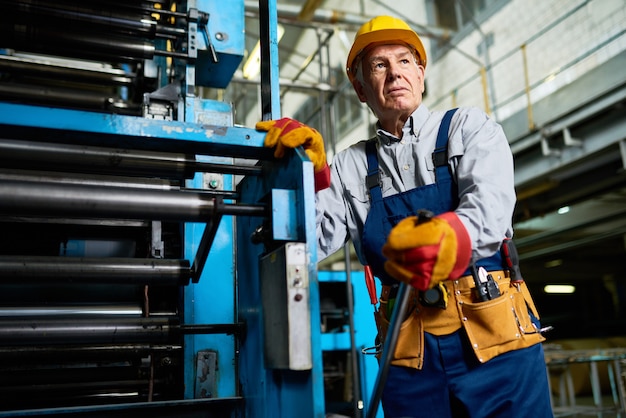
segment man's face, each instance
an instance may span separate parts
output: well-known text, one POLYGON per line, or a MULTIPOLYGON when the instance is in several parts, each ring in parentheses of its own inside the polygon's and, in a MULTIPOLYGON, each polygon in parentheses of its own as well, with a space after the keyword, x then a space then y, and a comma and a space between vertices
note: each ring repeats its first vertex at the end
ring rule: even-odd
POLYGON ((399 118, 405 120, 421 103, 424 86, 424 68, 417 64, 414 56, 409 48, 403 45, 379 45, 371 48, 364 56, 361 62, 363 74, 363 84, 356 80, 353 84, 359 98, 362 102, 366 102, 382 122, 399 118))

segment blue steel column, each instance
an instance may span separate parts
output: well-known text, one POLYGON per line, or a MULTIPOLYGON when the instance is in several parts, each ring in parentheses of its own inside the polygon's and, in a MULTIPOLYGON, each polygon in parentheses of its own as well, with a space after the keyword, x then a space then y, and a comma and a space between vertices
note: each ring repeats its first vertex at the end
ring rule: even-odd
MULTIPOLYGON (((188 8, 195 8, 209 15, 208 30, 198 32, 199 51, 197 60, 187 64, 185 84, 183 88, 184 121, 193 124, 232 127, 232 110, 229 104, 196 97, 196 86, 224 87, 229 82, 232 73, 239 64, 243 47, 243 34, 236 31, 243 32, 244 20, 244 0, 230 1, 226 4, 207 0, 187 1, 188 8), (212 55, 208 53, 208 43, 212 44, 216 50, 218 61, 214 61, 212 55)), ((184 287, 184 324, 236 324, 235 243, 234 218, 230 216, 223 216, 199 281, 184 287)), ((221 334, 199 334, 185 336, 184 355, 185 399, 238 397, 236 342, 237 336, 221 334), (206 376, 201 376, 198 367, 198 357, 201 352, 216 352, 216 373, 209 377, 216 384, 201 382, 206 376), (214 392, 206 391, 213 386, 214 392)), ((185 228, 185 259, 194 259, 206 224, 186 223, 185 228)), ((221 164, 233 164, 233 158, 196 155, 199 161, 221 164)), ((205 175, 197 173, 193 180, 187 180, 187 186, 196 189, 206 189, 205 175)), ((223 175, 217 189, 230 191, 234 188, 232 175, 223 175)))
POLYGON ((240 184, 238 189, 243 199, 249 202, 265 202, 272 188, 295 190, 295 202, 271 202, 282 207, 277 212, 284 213, 283 205, 289 205, 296 214, 287 218, 297 220, 298 241, 306 242, 310 288, 312 370, 298 371, 269 369, 264 366, 263 313, 261 306, 259 260, 264 251, 263 244, 253 244, 249 238, 262 221, 257 218, 237 217, 237 254, 238 312, 246 330, 240 349, 240 371, 239 376, 246 407, 246 416, 264 418, 321 418, 325 416, 319 297, 319 288, 316 265, 317 261, 316 248, 313 167, 303 151, 299 149, 279 161, 263 163, 263 177, 247 178, 240 184))
MULTIPOLYGON (((231 216, 223 216, 204 268, 198 283, 191 283, 184 288, 184 324, 232 324, 236 322, 235 313, 234 235, 233 220, 231 216)), ((184 356, 185 399, 237 397, 237 386, 235 344, 234 335, 214 334, 185 335, 184 356), (215 393, 207 393, 200 390, 197 372, 197 354, 202 351, 213 351, 217 353, 217 368, 219 372, 215 374, 215 393)), ((206 223, 185 223, 185 259, 193 259, 197 251, 206 223)), ((193 180, 188 181, 188 187, 203 189, 203 174, 196 174, 193 180)), ((232 190, 232 175, 223 175, 224 190, 232 190)), ((231 159, 212 157, 205 157, 201 160, 216 163, 224 163, 231 159)))
MULTIPOLYGON (((247 178, 237 187, 242 199, 248 202, 266 202, 272 189, 295 190, 295 202, 270 202, 274 205, 288 205, 296 214, 287 218, 296 220, 297 224, 292 228, 298 231, 298 241, 305 242, 308 262, 311 329, 312 370, 299 371, 268 369, 264 365, 263 318, 260 287, 259 260, 264 251, 263 244, 251 244, 250 237, 260 223, 259 219, 237 217, 237 278, 240 321, 245 322, 246 332, 240 351, 240 382, 246 407, 246 416, 264 418, 321 418, 325 416, 319 297, 319 287, 317 277, 317 245, 315 225, 315 196, 312 164, 301 148, 279 161, 264 162, 262 177, 247 178)), ((260 1, 261 39, 261 79, 262 119, 276 119, 280 117, 278 66, 277 18, 275 1, 260 1)))
POLYGON ((275 0, 259 0, 259 7, 260 31, 260 41, 261 45, 260 52, 261 102, 262 120, 266 120, 277 119, 281 117, 280 103, 279 69, 278 49, 277 26, 277 13, 275 0))

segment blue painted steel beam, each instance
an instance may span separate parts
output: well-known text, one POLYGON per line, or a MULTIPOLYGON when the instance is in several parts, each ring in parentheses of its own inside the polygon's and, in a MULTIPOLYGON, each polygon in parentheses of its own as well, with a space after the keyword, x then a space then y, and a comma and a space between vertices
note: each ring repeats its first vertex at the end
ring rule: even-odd
POLYGON ((28 132, 27 128, 40 131, 43 140, 54 141, 54 137, 46 138, 46 131, 61 131, 65 137, 72 137, 74 143, 114 146, 119 141, 125 148, 142 149, 154 149, 166 151, 235 157, 235 158, 273 159, 271 150, 263 148, 265 133, 248 128, 205 125, 186 122, 147 119, 134 116, 118 115, 54 108, 7 103, 0 103, 0 128, 5 132, 9 129, 17 128, 22 132, 28 132))
POLYGON ((313 366, 311 370, 297 371, 268 369, 264 362, 264 340, 259 268, 259 263, 250 261, 259 259, 267 249, 261 244, 254 245, 250 241, 251 234, 259 225, 262 220, 248 217, 237 217, 237 254, 239 297, 238 315, 240 321, 246 324, 247 333, 240 350, 240 381, 243 395, 246 400, 246 416, 258 418, 294 417, 307 418, 323 418, 325 414, 323 368, 320 331, 319 285, 317 279, 317 244, 315 222, 315 196, 312 164, 302 149, 289 152, 281 161, 263 163, 264 176, 245 178, 239 185, 238 190, 242 199, 252 202, 264 201, 273 189, 292 190, 295 202, 280 209, 296 212, 285 217, 296 223, 297 241, 306 243, 308 265, 311 329, 311 353, 313 366))
MULTIPOLYGON (((236 277, 234 220, 232 216, 224 216, 219 224, 201 275, 198 281, 183 288, 184 303, 183 324, 237 323, 236 312, 236 277)), ((238 396, 236 357, 237 336, 224 334, 212 335, 186 335, 184 342, 184 362, 185 398, 190 399, 206 396, 213 398, 234 397, 238 396), (205 394, 198 390, 203 376, 198 376, 196 365, 198 353, 202 351, 216 351, 216 368, 219 372, 215 373, 215 393, 205 394)), ((193 259, 199 251, 203 234, 208 225, 200 223, 185 223, 185 240, 184 250, 186 259, 193 259)), ((187 182, 187 186, 193 188, 202 188, 204 179, 200 173, 187 182)), ((203 161, 222 164, 228 163, 229 158, 223 157, 200 156, 203 161)), ((232 175, 223 175, 223 190, 230 190, 234 187, 232 175)))
POLYGON ((279 68, 278 53, 277 16, 276 1, 259 1, 260 27, 260 47, 261 97, 261 104, 262 120, 278 119, 281 115, 280 102, 279 68))

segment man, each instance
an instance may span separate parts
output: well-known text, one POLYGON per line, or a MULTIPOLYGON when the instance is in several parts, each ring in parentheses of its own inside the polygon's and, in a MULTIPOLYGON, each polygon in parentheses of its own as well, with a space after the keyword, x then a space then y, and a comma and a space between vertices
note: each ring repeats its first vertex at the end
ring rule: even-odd
POLYGON ((501 127, 476 108, 462 108, 449 112, 430 112, 422 102, 427 53, 416 33, 402 20, 382 15, 364 24, 357 33, 347 61, 347 73, 360 100, 368 105, 378 119, 376 137, 356 144, 334 156, 328 185, 328 170, 318 132, 291 119, 258 123, 259 129, 268 130, 267 146, 275 146, 279 155, 285 147, 303 145, 313 161, 316 172, 318 242, 320 259, 340 249, 351 238, 360 261, 371 268, 384 285, 377 322, 380 340, 384 341, 399 280, 408 283, 414 289, 381 398, 385 417, 534 417, 552 417, 538 316, 525 284, 510 262, 511 220, 515 202, 512 153, 501 127))

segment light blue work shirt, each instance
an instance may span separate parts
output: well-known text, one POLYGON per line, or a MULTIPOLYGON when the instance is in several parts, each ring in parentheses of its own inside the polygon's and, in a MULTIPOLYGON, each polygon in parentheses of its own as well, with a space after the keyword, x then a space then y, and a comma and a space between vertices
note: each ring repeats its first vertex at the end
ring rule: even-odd
MULTIPOLYGON (((512 237, 512 216, 516 199, 514 187, 514 170, 512 153, 502 127, 477 108, 459 108, 451 122, 448 147, 448 162, 458 186, 459 204, 455 211, 466 228, 471 239, 473 260, 492 256, 498 249, 503 239, 512 237)), ((318 245, 318 262, 342 248, 348 239, 352 240, 357 255, 361 263, 366 263, 361 247, 361 235, 370 205, 370 199, 366 181, 367 174, 366 141, 361 141, 334 155, 331 165, 331 186, 316 193, 316 214, 318 245)), ((422 103, 409 118, 403 128, 402 138, 398 138, 379 128, 377 132, 380 185, 383 197, 392 195, 435 182, 435 169, 432 156, 440 123, 445 113, 441 111, 432 112, 422 103)))

